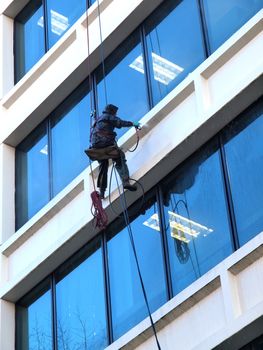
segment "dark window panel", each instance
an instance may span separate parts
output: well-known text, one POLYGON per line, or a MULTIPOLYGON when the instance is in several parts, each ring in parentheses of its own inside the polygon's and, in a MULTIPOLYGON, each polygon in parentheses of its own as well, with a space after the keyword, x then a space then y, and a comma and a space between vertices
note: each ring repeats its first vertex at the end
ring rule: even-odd
POLYGON ((43 350, 52 350, 52 328, 51 295, 49 278, 38 286, 31 292, 17 303, 16 308, 16 350, 30 350, 34 349, 43 350))
MULTIPOLYGON (((200 18, 196 0, 186 0, 184 1, 167 1, 146 21, 145 25, 148 54, 150 65, 150 72, 154 105, 164 97, 188 75, 192 71, 205 59, 205 53, 203 43, 200 18)), ((136 62, 137 68, 139 71, 140 63, 136 62)))
POLYGON ((35 1, 31 1, 20 13, 15 19, 15 71, 16 75, 15 78, 16 82, 20 80, 35 64, 44 55, 45 51, 45 40, 44 27, 43 10, 42 1, 39 0, 35 1))
POLYGON ((225 130, 224 134, 225 140, 225 150, 230 184, 234 207, 238 235, 240 244, 243 245, 263 230, 263 217, 262 213, 263 191, 263 180, 262 176, 263 170, 263 100, 262 100, 242 114, 243 115, 230 124, 225 130))
MULTIPOLYGON (((107 246, 110 283, 110 288, 113 330, 113 338, 115 340, 141 321, 148 315, 136 266, 135 259, 130 240, 127 228, 124 222, 120 220, 108 229, 108 242, 107 246)), ((162 255, 161 236, 159 229, 153 229, 150 225, 152 216, 157 215, 157 210, 154 197, 146 201, 146 207, 142 210, 140 210, 141 203, 136 204, 140 214, 131 224, 132 231, 141 272, 151 312, 153 312, 166 302, 166 292, 164 268, 164 264, 162 255)))
POLYGON ((231 244, 231 238, 228 223, 227 211, 221 171, 219 154, 217 145, 213 143, 199 151, 174 172, 163 185, 166 223, 166 229, 170 259, 173 290, 174 296, 225 258, 230 255, 232 251, 231 244))
MULTIPOLYGON (((127 39, 105 62, 105 70, 106 78, 104 79, 102 65, 98 70, 96 74, 97 78, 98 105, 99 113, 102 113, 107 101, 119 107, 118 116, 123 119, 133 121, 139 120, 149 110, 146 88, 146 81, 143 66, 142 46, 140 40, 140 33, 137 31, 127 39), (140 60, 140 68, 136 67, 136 60, 140 60), (105 91, 105 82, 106 84, 106 94, 105 91)), ((117 133, 119 137, 126 132, 126 129, 120 129, 117 133)))
POLYGON ((57 336, 58 350, 71 349, 93 349, 102 350, 108 345, 106 319, 104 287, 104 280, 102 260, 102 252, 100 244, 100 238, 94 240, 60 268, 56 275, 57 283, 56 287, 57 323, 57 336))
POLYGON ((208 31, 209 41, 210 46, 212 53, 220 46, 233 34, 240 28, 263 7, 263 0, 222 0, 218 1, 212 0, 203 0, 204 6, 206 23, 208 31))
POLYGON ((49 174, 48 159, 49 155, 47 134, 46 129, 46 122, 40 126, 23 142, 16 148, 16 228, 20 227, 43 207, 50 200, 49 187, 49 174))

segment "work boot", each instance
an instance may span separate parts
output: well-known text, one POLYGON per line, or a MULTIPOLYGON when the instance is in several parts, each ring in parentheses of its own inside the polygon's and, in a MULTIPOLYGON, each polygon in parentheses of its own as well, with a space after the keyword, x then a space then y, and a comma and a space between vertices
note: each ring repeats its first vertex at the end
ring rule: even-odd
POLYGON ((123 182, 123 186, 125 190, 126 189, 130 191, 136 191, 137 189, 137 187, 134 183, 133 185, 128 181, 130 180, 126 180, 123 182))
POLYGON ((100 199, 105 199, 105 190, 104 189, 100 189, 99 195, 100 197, 100 199))

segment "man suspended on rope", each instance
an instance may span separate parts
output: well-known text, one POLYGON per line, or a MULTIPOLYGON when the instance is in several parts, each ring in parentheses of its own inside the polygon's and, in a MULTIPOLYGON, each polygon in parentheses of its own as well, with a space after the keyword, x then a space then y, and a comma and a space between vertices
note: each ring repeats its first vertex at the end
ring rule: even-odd
POLYGON ((119 108, 109 103, 105 108, 101 116, 94 123, 91 134, 91 144, 92 148, 86 151, 86 152, 92 160, 98 160, 99 164, 99 174, 97 182, 97 186, 100 190, 100 197, 104 198, 107 185, 108 173, 109 159, 112 159, 122 181, 124 189, 132 191, 136 191, 136 185, 130 183, 129 173, 124 152, 118 147, 116 140, 116 132, 113 132, 115 128, 129 127, 133 126, 139 129, 139 123, 134 123, 130 121, 125 121, 117 117, 116 114, 118 109, 119 108))

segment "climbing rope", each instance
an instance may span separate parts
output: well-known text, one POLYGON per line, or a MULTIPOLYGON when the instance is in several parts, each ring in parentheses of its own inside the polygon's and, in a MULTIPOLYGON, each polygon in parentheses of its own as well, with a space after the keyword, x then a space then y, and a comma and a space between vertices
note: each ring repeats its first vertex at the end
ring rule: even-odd
POLYGON ((130 221, 127 208, 127 203, 124 191, 121 193, 116 172, 115 165, 114 167, 114 171, 118 189, 120 201, 123 209, 125 223, 127 228, 133 253, 134 255, 136 267, 140 282, 142 289, 144 299, 147 310, 150 320, 156 342, 156 343, 158 350, 161 350, 161 347, 159 343, 155 326, 150 309, 150 308, 145 287, 142 276, 140 267, 136 250, 136 248, 132 231, 130 223, 130 221))
MULTIPOLYGON (((115 210, 112 202, 111 195, 112 180, 114 168, 114 164, 113 163, 110 174, 109 187, 109 202, 110 208, 113 213, 118 218, 124 215, 123 212, 120 214, 115 210)), ((140 182, 140 181, 130 178, 130 180, 134 181, 141 189, 142 194, 141 199, 141 203, 138 210, 136 211, 141 211, 145 204, 145 193, 143 185, 140 182)), ((133 217, 134 215, 135 214, 129 213, 129 217, 133 217)))
POLYGON ((102 34, 101 15, 100 6, 100 2, 101 1, 97 0, 98 17, 99 23, 100 41, 100 57, 102 65, 103 83, 104 87, 105 101, 107 106, 108 102, 107 89, 106 81, 106 77, 105 62, 105 58, 103 41, 102 34))
MULTIPOLYGON (((128 230, 130 241, 136 264, 136 266, 142 290, 145 303, 150 320, 153 331, 155 337, 158 350, 161 350, 156 331, 154 323, 152 317, 150 309, 146 291, 143 280, 140 268, 134 240, 129 218, 126 199, 124 192, 124 189, 122 196, 121 194, 116 172, 115 166, 113 164, 113 168, 115 173, 116 181, 119 193, 120 200, 122 207, 125 223, 128 230)), ((95 189, 95 181, 92 167, 91 160, 89 160, 94 190, 91 194, 91 197, 94 209, 94 215, 96 218, 96 225, 100 228, 105 229, 108 223, 108 219, 106 214, 102 206, 102 203, 99 194, 95 189)), ((103 42, 102 33, 101 18, 100 5, 99 0, 97 0, 98 18, 99 22, 100 38, 100 52, 102 68, 104 91, 106 104, 108 104, 107 88, 106 83, 105 62, 103 42)), ((86 0, 87 35, 88 57, 87 61, 88 65, 89 86, 90 90, 90 99, 91 111, 94 102, 91 94, 92 84, 90 58, 89 32, 88 13, 89 2, 90 1, 86 0)), ((137 141, 135 147, 129 152, 133 152, 137 149, 139 141, 139 135, 136 129, 136 133, 137 141)), ((94 117, 91 112, 90 128, 92 128, 92 117, 94 117)), ((142 185, 140 184, 143 191, 143 201, 144 199, 144 191, 142 185)), ((138 184, 140 183, 136 181, 138 184)), ((91 132, 90 137, 91 139, 91 132)))

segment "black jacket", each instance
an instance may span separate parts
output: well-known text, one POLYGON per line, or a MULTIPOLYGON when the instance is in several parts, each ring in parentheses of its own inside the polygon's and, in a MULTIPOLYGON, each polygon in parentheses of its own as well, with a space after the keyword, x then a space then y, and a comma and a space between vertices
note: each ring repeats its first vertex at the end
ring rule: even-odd
POLYGON ((114 145, 116 141, 115 139, 117 134, 114 131, 115 127, 116 128, 128 127, 133 126, 133 122, 127 121, 122 120, 114 115, 104 112, 103 113, 96 121, 93 126, 92 130, 91 141, 92 147, 97 148, 108 147, 106 146, 114 145))

